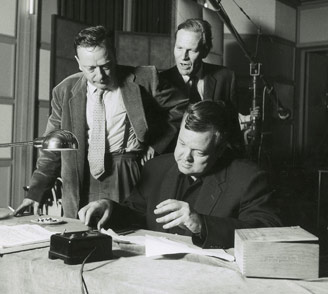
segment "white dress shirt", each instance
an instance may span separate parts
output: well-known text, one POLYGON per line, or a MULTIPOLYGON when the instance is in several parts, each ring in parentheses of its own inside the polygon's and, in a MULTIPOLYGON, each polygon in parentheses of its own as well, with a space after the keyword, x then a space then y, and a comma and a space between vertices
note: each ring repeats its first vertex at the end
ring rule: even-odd
MULTIPOLYGON (((106 150, 106 153, 110 153, 120 151, 123 143, 125 128, 125 121, 127 114, 125 106, 123 100, 120 88, 118 88, 113 91, 105 91, 103 95, 103 99, 105 107, 106 125, 106 134, 108 146, 108 150, 106 150)), ((86 112, 88 131, 88 143, 92 130, 92 124, 93 120, 92 118, 96 87, 88 82, 87 89, 87 103, 86 112)), ((140 144, 131 125, 130 125, 128 138, 127 145, 125 149, 126 152, 135 151, 139 151, 142 149, 140 144)))
MULTIPOLYGON (((203 69, 203 65, 202 65, 198 72, 197 72, 195 76, 197 76, 198 80, 197 85, 198 94, 199 93, 202 100, 204 100, 204 86, 203 69)), ((190 79, 190 76, 186 75, 182 75, 182 77, 184 81, 186 84, 189 83, 190 79)))

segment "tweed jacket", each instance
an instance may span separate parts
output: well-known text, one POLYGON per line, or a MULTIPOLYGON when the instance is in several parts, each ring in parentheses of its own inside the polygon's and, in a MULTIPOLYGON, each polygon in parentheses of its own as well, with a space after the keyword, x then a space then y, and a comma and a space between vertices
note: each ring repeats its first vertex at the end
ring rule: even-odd
MULTIPOLYGON (((37 168, 34 172, 31 179, 29 192, 26 197, 34 200, 40 202, 45 193, 52 188, 57 177, 60 176, 63 180, 63 209, 65 217, 69 217, 76 218, 78 211, 84 172, 84 166, 86 158, 87 141, 86 132, 87 128, 86 117, 86 103, 87 81, 81 72, 70 76, 64 80, 53 89, 51 104, 52 111, 47 123, 45 134, 57 129, 65 129, 70 131, 77 136, 80 148, 76 151, 55 152, 45 151, 40 151, 40 155, 37 162, 37 168)), ((143 144, 152 146, 159 154, 165 147, 165 138, 163 130, 156 130, 153 124, 155 120, 160 120, 156 114, 155 108, 159 109, 159 103, 163 102, 171 94, 167 90, 163 96, 159 92, 158 77, 155 67, 150 66, 137 68, 122 66, 117 66, 118 79, 127 113, 133 129, 139 141, 143 144)))
MULTIPOLYGON (((270 187, 266 173, 258 168, 254 163, 247 160, 227 158, 220 159, 215 167, 206 175, 201 178, 202 184, 196 202, 191 209, 197 212, 201 217, 203 222, 201 237, 193 236, 193 242, 204 248, 229 248, 234 246, 234 230, 241 228, 280 226, 280 221, 271 202, 273 191, 270 187)), ((180 173, 173 154, 166 154, 155 158, 146 163, 140 180, 133 193, 126 201, 126 205, 146 217, 147 229, 172 233, 187 234, 191 232, 187 231, 183 232, 180 228, 167 230, 162 229, 163 224, 155 222, 158 216, 154 214, 154 210, 159 203, 167 199, 175 199, 176 191, 178 186, 180 173)))

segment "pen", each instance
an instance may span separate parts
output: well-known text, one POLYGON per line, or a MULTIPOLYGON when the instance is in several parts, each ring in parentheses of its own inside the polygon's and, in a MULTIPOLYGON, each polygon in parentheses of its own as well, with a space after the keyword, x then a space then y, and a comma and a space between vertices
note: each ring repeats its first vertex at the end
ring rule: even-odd
POLYGON ((9 210, 12 210, 10 211, 15 212, 15 210, 10 206, 8 206, 9 210))

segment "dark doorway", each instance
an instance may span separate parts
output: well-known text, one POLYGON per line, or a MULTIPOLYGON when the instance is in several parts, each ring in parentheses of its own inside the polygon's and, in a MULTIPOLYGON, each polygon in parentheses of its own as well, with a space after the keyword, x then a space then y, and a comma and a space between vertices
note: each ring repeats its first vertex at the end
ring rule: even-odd
POLYGON ((321 168, 328 167, 328 51, 314 51, 312 52, 307 52, 305 55, 304 100, 304 112, 303 135, 303 151, 304 159, 314 167, 317 168, 321 168))

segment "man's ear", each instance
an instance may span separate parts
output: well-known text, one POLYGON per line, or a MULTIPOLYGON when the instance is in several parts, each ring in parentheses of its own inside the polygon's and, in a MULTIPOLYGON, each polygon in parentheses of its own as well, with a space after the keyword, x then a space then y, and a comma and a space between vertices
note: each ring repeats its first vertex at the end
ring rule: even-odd
POLYGON ((76 55, 74 56, 79 66, 79 68, 82 72, 82 69, 80 63, 80 62, 77 56, 76 55))

